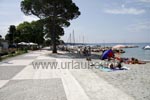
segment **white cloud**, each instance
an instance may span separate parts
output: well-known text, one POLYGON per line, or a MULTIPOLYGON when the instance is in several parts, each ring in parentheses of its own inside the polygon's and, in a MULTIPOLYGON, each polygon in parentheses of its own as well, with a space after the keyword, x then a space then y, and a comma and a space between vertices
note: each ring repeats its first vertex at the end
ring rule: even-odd
POLYGON ((128 26, 128 30, 131 32, 137 33, 148 32, 150 31, 150 22, 139 22, 141 23, 133 24, 128 26))
POLYGON ((150 0, 138 0, 141 2, 150 3, 150 0))
POLYGON ((33 16, 27 16, 23 15, 23 21, 27 21, 30 22, 38 20, 38 18, 33 16))
POLYGON ((117 9, 106 9, 105 11, 106 13, 115 14, 128 14, 137 15, 145 13, 146 11, 143 9, 129 8, 125 8, 125 5, 122 5, 120 9, 119 8, 117 9))
POLYGON ((33 16, 26 16, 24 15, 20 18, 22 19, 17 21, 17 20, 12 24, 17 26, 18 24, 19 26, 19 24, 24 22, 25 21, 30 22, 39 20, 37 17, 33 16))
POLYGON ((5 37, 6 34, 8 29, 8 26, 0 26, 0 35, 2 35, 2 37, 5 37))

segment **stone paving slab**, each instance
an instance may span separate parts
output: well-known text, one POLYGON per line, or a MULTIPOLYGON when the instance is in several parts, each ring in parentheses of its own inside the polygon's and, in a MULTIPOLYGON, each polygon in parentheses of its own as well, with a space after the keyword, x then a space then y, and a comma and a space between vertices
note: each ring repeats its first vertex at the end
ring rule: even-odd
POLYGON ((11 79, 13 80, 17 80, 28 79, 49 79, 56 78, 60 78, 61 76, 60 70, 57 70, 53 69, 55 70, 49 69, 41 69, 43 68, 38 69, 34 69, 32 65, 28 65, 30 66, 26 66, 26 68, 25 68, 21 71, 15 76, 11 79))
POLYGON ((43 51, 34 51, 36 52, 32 52, 32 54, 45 54, 45 52, 43 51))
POLYGON ((40 56, 42 54, 36 53, 29 53, 24 55, 25 56, 30 56, 28 57, 35 56, 40 56))
POLYGON ((6 84, 10 81, 8 80, 0 80, 0 89, 6 84))
POLYGON ((39 56, 35 59, 57 59, 46 55, 41 55, 43 56, 39 56))
MULTIPOLYGON (((67 98, 67 100, 89 100, 88 96, 87 96, 82 88, 70 73, 68 69, 41 69, 43 68, 38 69, 34 69, 32 65, 29 65, 25 68, 10 80, 16 80, 31 79, 33 80, 38 79, 45 79, 49 80, 50 79, 61 78, 62 80, 62 81, 65 91, 67 98)), ((57 61, 57 62, 59 61, 61 62, 60 58, 59 60, 58 58, 57 61)), ((39 58, 38 60, 34 60, 37 61, 41 61, 39 58)), ((56 59, 51 59, 51 60, 56 60, 56 59)), ((46 59, 44 59, 42 60, 45 61, 46 59)), ((48 59, 46 60, 50 60, 50 59, 48 59)), ((60 67, 59 65, 58 67, 60 67)))
POLYGON ((24 66, 0 66, 0 80, 8 80, 15 76, 15 75, 23 69, 26 67, 24 66))
POLYGON ((13 60, 6 62, 5 61, 0 63, 0 66, 18 66, 29 65, 31 63, 33 63, 31 62, 35 60, 33 59, 16 59, 18 60, 13 60))
POLYGON ((125 93, 117 88, 113 86, 106 81, 101 78, 100 78, 93 72, 89 70, 86 70, 78 69, 76 70, 72 70, 71 73, 76 79, 85 91, 85 93, 89 96, 90 100, 134 100, 134 98, 125 93))
POLYGON ((20 60, 25 59, 34 59, 38 56, 19 56, 14 58, 16 59, 14 60, 22 59, 20 60))
POLYGON ((67 100, 66 96, 61 79, 57 78, 56 79, 40 80, 12 80, 10 81, 4 86, 0 89, 0 100, 67 100))

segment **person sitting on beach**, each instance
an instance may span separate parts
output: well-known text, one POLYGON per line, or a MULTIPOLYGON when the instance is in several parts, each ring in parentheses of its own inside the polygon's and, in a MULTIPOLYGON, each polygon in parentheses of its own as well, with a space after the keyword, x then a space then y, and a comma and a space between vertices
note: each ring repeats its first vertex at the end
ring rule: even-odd
POLYGON ((112 65, 111 64, 110 69, 117 69, 115 68, 121 69, 122 67, 122 63, 121 62, 117 62, 117 64, 116 65, 112 65))
POLYGON ((89 45, 88 50, 88 56, 92 55, 91 54, 91 47, 89 45))
POLYGON ((87 56, 88 56, 88 52, 87 47, 84 47, 83 52, 84 55, 87 56))
POLYGON ((115 67, 113 63, 109 63, 111 64, 108 64, 108 68, 113 69, 115 69, 115 67))
POLYGON ((121 60, 117 62, 116 67, 118 67, 120 70, 122 67, 123 59, 121 59, 121 60))
POLYGON ((105 64, 101 66, 107 67, 111 69, 117 69, 115 68, 122 69, 122 61, 118 61, 114 63, 105 64))
POLYGON ((124 63, 129 64, 146 64, 146 62, 138 60, 138 59, 132 57, 132 58, 129 59, 124 63))
POLYGON ((79 47, 78 46, 77 52, 80 56, 82 52, 80 51, 83 50, 79 47))

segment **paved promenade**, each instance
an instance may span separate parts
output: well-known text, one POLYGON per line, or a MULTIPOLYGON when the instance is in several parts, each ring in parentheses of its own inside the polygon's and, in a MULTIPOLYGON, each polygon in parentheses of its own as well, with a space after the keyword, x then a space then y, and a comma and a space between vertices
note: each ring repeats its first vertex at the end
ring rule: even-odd
POLYGON ((33 67, 32 62, 41 61, 51 61, 53 60, 57 62, 66 62, 71 61, 71 59, 63 58, 64 57, 59 58, 55 58, 51 56, 48 56, 49 52, 50 51, 43 50, 41 51, 35 51, 19 56, 0 62, 0 100, 134 100, 133 98, 116 88, 111 85, 101 78, 98 77, 95 73, 88 69, 61 69, 61 67, 59 64, 57 69, 41 69, 43 68, 36 69, 33 67))

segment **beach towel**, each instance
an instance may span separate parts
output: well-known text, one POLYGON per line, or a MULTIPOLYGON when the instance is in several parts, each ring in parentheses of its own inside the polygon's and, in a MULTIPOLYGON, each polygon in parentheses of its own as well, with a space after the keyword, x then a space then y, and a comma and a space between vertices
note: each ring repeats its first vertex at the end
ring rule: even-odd
POLYGON ((95 66, 102 71, 106 72, 110 72, 123 70, 129 70, 129 68, 125 66, 123 66, 120 70, 119 68, 113 69, 107 68, 109 67, 99 66, 95 66))

